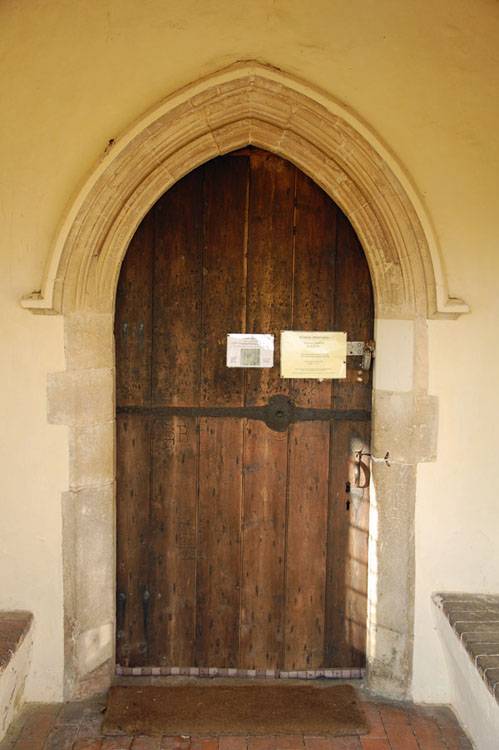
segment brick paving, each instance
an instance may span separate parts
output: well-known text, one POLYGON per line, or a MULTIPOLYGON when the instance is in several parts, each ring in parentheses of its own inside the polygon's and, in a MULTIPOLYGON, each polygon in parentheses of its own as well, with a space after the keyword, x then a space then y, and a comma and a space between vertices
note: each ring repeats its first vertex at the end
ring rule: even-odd
POLYGON ((359 691, 362 704, 367 716, 370 731, 367 735, 343 737, 321 737, 298 735, 280 736, 160 737, 138 736, 105 736, 100 732, 105 702, 103 698, 64 704, 31 704, 27 706, 0 746, 0 750, 471 750, 472 746, 449 708, 438 706, 424 706, 407 703, 393 703, 371 697, 359 691))

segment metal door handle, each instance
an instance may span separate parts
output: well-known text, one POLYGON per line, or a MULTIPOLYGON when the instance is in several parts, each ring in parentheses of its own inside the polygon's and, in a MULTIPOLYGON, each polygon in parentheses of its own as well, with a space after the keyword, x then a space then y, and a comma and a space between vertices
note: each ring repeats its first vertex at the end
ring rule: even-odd
POLYGON ((372 462, 384 462, 389 468, 391 465, 389 459, 391 458, 388 450, 383 458, 375 457, 369 452, 361 450, 355 452, 354 479, 355 486, 361 488, 365 488, 369 486, 370 476, 370 469, 369 465, 362 462, 362 457, 369 457, 372 462), (365 482, 361 486, 360 482, 361 478, 361 469, 364 469, 365 482))

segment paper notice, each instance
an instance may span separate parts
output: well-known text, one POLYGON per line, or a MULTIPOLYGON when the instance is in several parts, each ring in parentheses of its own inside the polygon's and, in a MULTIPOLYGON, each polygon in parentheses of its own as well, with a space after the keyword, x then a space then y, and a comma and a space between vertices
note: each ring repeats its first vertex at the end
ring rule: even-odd
POLYGON ((346 377, 347 333, 343 332, 322 332, 282 331, 281 336, 281 377, 286 378, 317 379, 340 379, 346 377))
POLYGON ((227 367, 233 367, 256 368, 272 368, 274 361, 274 336, 270 334, 234 334, 227 334, 227 367))

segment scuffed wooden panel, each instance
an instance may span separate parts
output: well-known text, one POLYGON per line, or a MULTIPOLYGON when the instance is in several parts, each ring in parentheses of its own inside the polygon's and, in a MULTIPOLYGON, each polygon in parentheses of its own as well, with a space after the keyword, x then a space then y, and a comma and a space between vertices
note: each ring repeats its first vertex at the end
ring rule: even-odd
POLYGON ((329 426, 327 422, 310 422, 292 425, 289 430, 289 500, 287 525, 286 566, 286 610, 284 670, 317 669, 324 665, 325 592, 329 459, 329 426))
POLYGON ((241 541, 240 531, 242 496, 242 461, 243 429, 242 420, 201 418, 200 423, 199 509, 198 522, 197 603, 196 638, 196 665, 205 667, 214 666, 237 667, 239 656, 240 593, 241 583, 240 577, 241 541))
POLYGON ((149 640, 148 663, 152 665, 174 664, 186 666, 194 664, 195 654, 197 525, 198 468, 199 436, 196 418, 180 417, 154 419, 151 438, 151 501, 149 547, 149 578, 150 598, 149 617, 152 625, 149 640))
POLYGON ((369 448, 370 423, 313 421, 293 424, 284 432, 275 432, 258 420, 231 416, 208 417, 202 408, 264 405, 273 394, 289 395, 295 404, 308 407, 370 410, 372 376, 359 370, 360 359, 349 360, 346 381, 282 380, 279 371, 279 338, 281 330, 344 330, 350 340, 369 340, 373 333, 373 299, 369 272, 363 252, 347 219, 322 190, 291 164, 271 154, 250 148, 212 161, 184 178, 156 204, 138 230, 124 262, 118 289, 116 318, 118 435, 118 589, 127 593, 118 643, 118 659, 124 665, 186 666, 300 670, 364 665, 367 579, 368 488, 353 489, 355 450, 369 448), (226 335, 232 332, 273 333, 276 341, 274 369, 226 368, 226 335), (197 407, 198 412, 165 414, 164 407, 197 407), (140 413, 121 414, 122 407, 137 407, 140 413))
POLYGON ((245 427, 243 472, 244 502, 242 518, 242 538, 240 667, 251 669, 276 669, 281 666, 284 642, 286 504, 288 434, 273 431, 261 422, 248 420, 245 427))

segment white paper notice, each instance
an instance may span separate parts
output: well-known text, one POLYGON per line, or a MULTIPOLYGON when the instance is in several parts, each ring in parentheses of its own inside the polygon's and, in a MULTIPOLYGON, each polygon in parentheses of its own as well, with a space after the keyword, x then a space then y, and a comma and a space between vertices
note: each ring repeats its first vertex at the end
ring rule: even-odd
POLYGON ((272 368, 274 360, 274 336, 270 334, 227 334, 227 367, 233 367, 256 368, 272 368))
POLYGON ((338 379, 346 377, 347 336, 345 332, 322 332, 282 331, 281 336, 281 377, 286 378, 317 379, 338 379))

